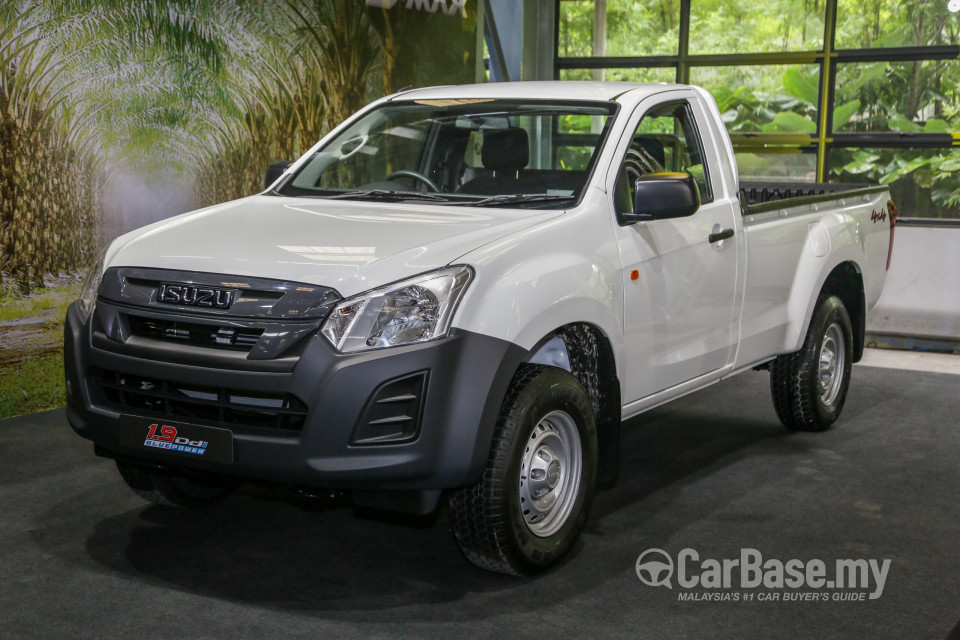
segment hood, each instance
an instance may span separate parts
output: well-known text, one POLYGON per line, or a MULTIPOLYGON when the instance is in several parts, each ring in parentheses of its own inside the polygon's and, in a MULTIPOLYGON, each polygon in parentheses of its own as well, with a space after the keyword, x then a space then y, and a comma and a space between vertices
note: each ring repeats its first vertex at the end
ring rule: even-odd
POLYGON ((108 252, 105 266, 131 266, 262 277, 334 287, 344 297, 446 265, 474 249, 509 234, 563 214, 562 210, 524 210, 316 199, 267 196, 255 196, 185 214, 142 228, 119 238, 108 252))

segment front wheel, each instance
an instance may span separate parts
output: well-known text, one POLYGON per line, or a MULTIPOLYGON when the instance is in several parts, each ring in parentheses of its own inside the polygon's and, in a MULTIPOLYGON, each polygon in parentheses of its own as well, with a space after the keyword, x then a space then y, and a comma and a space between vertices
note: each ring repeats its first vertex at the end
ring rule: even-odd
POLYGON ((514 378, 502 407, 485 472, 478 484, 450 492, 451 525, 459 546, 467 559, 481 568, 512 575, 532 575, 543 571, 560 561, 575 543, 586 521, 594 489, 597 453, 597 434, 591 402, 579 382, 567 371, 554 367, 523 365, 514 378))
POLYGON ((851 375, 853 355, 852 350, 853 340, 851 320, 842 302, 837 296, 821 296, 815 310, 802 348, 797 352, 780 356, 771 363, 770 370, 771 391, 775 408, 779 418, 788 429, 800 431, 823 431, 830 427, 839 416, 845 401, 851 375))

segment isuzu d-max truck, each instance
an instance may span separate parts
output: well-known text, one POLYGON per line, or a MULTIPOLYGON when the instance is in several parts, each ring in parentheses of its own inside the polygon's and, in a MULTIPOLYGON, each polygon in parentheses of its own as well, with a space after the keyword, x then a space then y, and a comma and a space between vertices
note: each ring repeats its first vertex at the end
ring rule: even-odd
POLYGON ((103 456, 114 459, 124 480, 141 496, 164 505, 194 505, 222 497, 244 480, 351 493, 356 505, 428 514, 445 496, 455 537, 468 560, 490 570, 527 576, 552 566, 570 550, 587 517, 595 486, 616 479, 621 421, 740 372, 768 368, 776 414, 792 430, 828 429, 842 411, 853 364, 862 356, 865 313, 880 296, 890 255, 896 212, 886 189, 817 184, 739 184, 734 153, 711 95, 693 86, 555 82, 491 84, 411 90, 377 100, 338 127, 255 196, 185 214, 129 233, 112 242, 67 314, 65 341, 69 423, 103 456))

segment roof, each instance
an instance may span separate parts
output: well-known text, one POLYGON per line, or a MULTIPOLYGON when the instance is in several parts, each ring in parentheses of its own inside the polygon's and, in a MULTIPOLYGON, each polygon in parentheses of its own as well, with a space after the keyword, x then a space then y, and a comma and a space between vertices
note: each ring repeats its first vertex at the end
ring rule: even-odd
POLYGON ((453 85, 415 89, 395 94, 389 99, 394 100, 447 99, 470 98, 569 100, 599 100, 610 101, 629 91, 634 91, 634 97, 638 98, 648 93, 661 92, 667 88, 685 85, 649 84, 615 82, 541 81, 532 82, 503 82, 463 85, 453 85))

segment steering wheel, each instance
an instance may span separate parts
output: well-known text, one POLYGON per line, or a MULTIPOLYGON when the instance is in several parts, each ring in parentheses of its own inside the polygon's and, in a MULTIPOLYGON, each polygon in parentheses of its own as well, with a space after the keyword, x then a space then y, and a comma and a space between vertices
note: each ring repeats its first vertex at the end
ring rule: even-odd
POLYGON ((399 170, 390 174, 384 178, 386 182, 398 177, 408 177, 413 178, 427 186, 431 191, 436 192, 440 191, 439 187, 429 178, 419 173, 412 170, 399 170))

